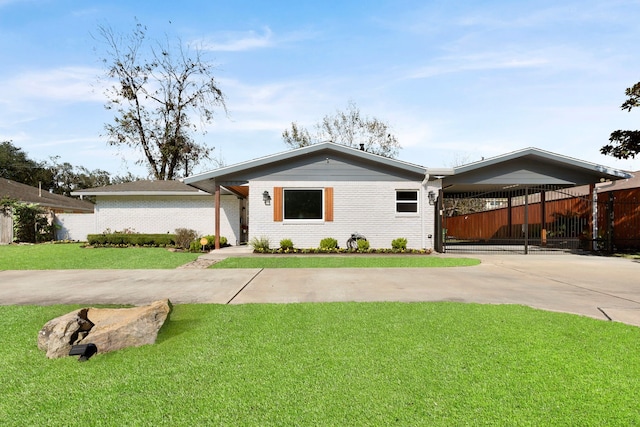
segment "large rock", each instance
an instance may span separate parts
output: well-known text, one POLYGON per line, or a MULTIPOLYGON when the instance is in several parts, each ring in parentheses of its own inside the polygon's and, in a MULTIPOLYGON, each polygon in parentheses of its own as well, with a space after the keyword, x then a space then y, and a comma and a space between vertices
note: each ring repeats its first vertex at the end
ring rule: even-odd
POLYGON ((102 308, 84 308, 62 316, 47 322, 42 329, 38 337, 38 348, 47 352, 47 357, 52 358, 67 356, 72 345, 92 343, 96 345, 99 354, 131 347, 135 347, 155 343, 159 331, 171 311, 171 304, 169 300, 161 300, 146 306, 127 308, 106 309, 102 308))
POLYGON ((47 357, 52 358, 67 356, 72 345, 79 343, 88 333, 94 325, 87 317, 88 308, 83 308, 51 320, 45 324, 39 333, 37 343, 40 350, 46 351, 47 357))

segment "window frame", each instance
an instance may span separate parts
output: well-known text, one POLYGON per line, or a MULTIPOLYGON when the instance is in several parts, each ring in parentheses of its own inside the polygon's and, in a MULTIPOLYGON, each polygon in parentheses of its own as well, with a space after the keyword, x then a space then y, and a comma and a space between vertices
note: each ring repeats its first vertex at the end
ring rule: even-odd
POLYGON ((396 216, 418 216, 420 213, 420 197, 421 191, 418 189, 395 189, 395 202, 394 206, 396 216), (415 193, 416 197, 415 200, 402 200, 398 197, 400 193, 410 193, 408 192, 415 193), (415 211, 402 211, 398 210, 399 203, 401 205, 415 205, 415 211))
POLYGON ((282 221, 286 223, 322 223, 326 221, 326 189, 323 187, 282 187, 282 221), (320 204, 321 214, 321 218, 286 218, 286 191, 319 191, 321 195, 320 204))

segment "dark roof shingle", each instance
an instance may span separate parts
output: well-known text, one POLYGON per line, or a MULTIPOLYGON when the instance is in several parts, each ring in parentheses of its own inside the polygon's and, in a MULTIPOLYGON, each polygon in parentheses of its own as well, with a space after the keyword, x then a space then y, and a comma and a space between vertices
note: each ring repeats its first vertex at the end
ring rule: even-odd
POLYGON ((93 212, 94 206, 92 203, 52 193, 48 191, 6 179, 7 178, 0 178, 0 199, 5 197, 18 200, 27 203, 35 203, 45 207, 60 211, 93 212))

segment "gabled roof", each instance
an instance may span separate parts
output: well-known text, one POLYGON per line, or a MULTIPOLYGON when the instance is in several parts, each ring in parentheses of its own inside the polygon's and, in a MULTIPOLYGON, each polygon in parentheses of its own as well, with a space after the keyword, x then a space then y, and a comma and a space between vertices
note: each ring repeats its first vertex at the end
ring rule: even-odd
POLYGON ((35 187, 2 178, 0 180, 0 198, 5 197, 15 199, 27 203, 34 203, 58 211, 93 212, 94 206, 92 203, 56 194, 35 187))
POLYGON ((508 153, 468 164, 454 167, 454 174, 459 174, 471 171, 476 169, 483 168, 516 159, 523 158, 534 158, 567 167, 572 167, 578 169, 583 169, 603 176, 603 177, 616 179, 633 177, 630 173, 593 163, 562 155, 532 147, 527 148, 508 153))
POLYGON ((405 171, 411 173, 424 175, 426 169, 422 166, 378 155, 354 148, 331 142, 323 142, 255 159, 192 176, 181 179, 186 184, 193 185, 199 188, 203 187, 203 182, 230 175, 240 174, 246 172, 273 164, 284 162, 304 156, 326 152, 338 153, 368 162, 405 171))
POLYGON ((81 190, 72 193, 73 195, 94 196, 116 195, 135 196, 140 196, 151 195, 156 196, 161 195, 165 196, 176 195, 209 195, 209 194, 176 180, 141 180, 81 190))
POLYGON ((520 150, 449 169, 427 169, 430 175, 440 175, 444 180, 445 192, 461 192, 484 191, 501 186, 508 186, 512 188, 519 186, 551 185, 568 187, 587 184, 593 184, 604 181, 630 178, 634 175, 627 172, 535 148, 527 148, 520 150))

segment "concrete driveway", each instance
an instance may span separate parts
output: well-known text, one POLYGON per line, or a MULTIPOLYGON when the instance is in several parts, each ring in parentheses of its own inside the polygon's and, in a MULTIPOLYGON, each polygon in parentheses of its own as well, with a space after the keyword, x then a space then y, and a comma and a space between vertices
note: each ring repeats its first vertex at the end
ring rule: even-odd
POLYGON ((194 269, 182 270, 112 270, 0 271, 0 305, 77 303, 82 304, 144 304, 157 299, 168 298, 174 303, 208 303, 231 304, 354 301, 451 301, 502 304, 520 304, 546 310, 574 313, 605 320, 612 320, 640 326, 640 262, 625 259, 572 255, 473 255, 483 260, 480 266, 454 268, 342 269, 253 269, 219 270, 194 269))

